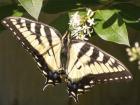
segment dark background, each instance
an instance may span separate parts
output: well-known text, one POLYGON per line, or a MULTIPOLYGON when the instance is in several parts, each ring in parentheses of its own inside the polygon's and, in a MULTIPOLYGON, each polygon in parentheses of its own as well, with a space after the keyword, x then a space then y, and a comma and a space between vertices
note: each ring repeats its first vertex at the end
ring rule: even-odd
MULTIPOLYGON (((72 100, 68 98, 68 95, 66 89, 66 84, 61 84, 54 87, 49 86, 43 93, 42 89, 44 85, 45 79, 41 74, 38 68, 31 55, 24 50, 17 41, 17 40, 12 37, 12 33, 6 30, 0 25, 0 105, 71 105, 76 104, 72 100)), ((96 86, 92 88, 89 92, 79 97, 80 102, 76 105, 140 105, 140 70, 138 70, 137 62, 132 62, 134 63, 129 62, 127 54, 125 50, 127 46, 113 43, 102 40, 98 36, 94 36, 91 40, 93 44, 96 45, 117 58, 124 63, 133 75, 134 79, 129 82, 117 83, 109 85, 110 84, 96 86)), ((74 0, 73 1, 69 0, 55 0, 56 5, 49 1, 43 8, 39 20, 45 22, 43 23, 49 24, 59 29, 63 33, 66 28, 67 28, 65 24, 67 24, 67 18, 61 18, 66 17, 65 12, 72 8, 76 8, 74 0)), ((21 8, 17 7, 15 0, 4 0, 0 2, 0 19, 1 19, 12 14, 12 10, 17 9, 17 8, 21 11, 25 11, 21 8)), ((135 41, 140 42, 140 29, 139 25, 131 24, 127 24, 127 28, 129 33, 130 44, 133 45, 135 41)), ((129 6, 124 4, 122 7, 125 8, 129 7, 132 11, 128 11, 134 13, 133 17, 136 14, 140 14, 140 10, 139 6, 133 6, 138 9, 132 8, 132 5, 129 6)), ((93 7, 91 4, 93 0, 87 0, 90 2, 86 2, 81 0, 82 5, 88 5, 89 7, 93 7)), ((23 17, 31 18, 26 12, 23 17)), ((136 0, 135 4, 140 5, 138 0, 136 0)), ((97 3, 95 7, 98 8, 97 3)))

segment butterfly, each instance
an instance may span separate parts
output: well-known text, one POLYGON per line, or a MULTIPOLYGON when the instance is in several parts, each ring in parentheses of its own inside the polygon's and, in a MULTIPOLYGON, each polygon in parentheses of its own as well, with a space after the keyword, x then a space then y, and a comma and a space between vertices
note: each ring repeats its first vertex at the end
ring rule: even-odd
POLYGON ((78 39, 73 38, 75 37, 70 37, 70 34, 66 34, 62 36, 60 32, 53 27, 50 26, 46 24, 28 19, 21 17, 8 17, 2 20, 2 24, 10 30, 12 31, 13 35, 29 53, 33 56, 46 80, 44 89, 45 88, 49 85, 55 85, 64 82, 67 84, 68 92, 69 96, 73 98, 77 103, 78 101, 78 95, 81 94, 85 93, 86 91, 90 90, 90 88, 97 84, 110 83, 117 81, 127 80, 131 80, 132 79, 132 75, 124 65, 118 60, 112 56, 89 42, 78 39))

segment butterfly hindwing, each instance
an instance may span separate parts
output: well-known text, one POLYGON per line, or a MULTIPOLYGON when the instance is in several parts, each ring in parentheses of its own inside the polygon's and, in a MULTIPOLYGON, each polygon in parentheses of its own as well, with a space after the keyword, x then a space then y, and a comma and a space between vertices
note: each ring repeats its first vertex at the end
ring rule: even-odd
POLYGON ((60 59, 61 47, 61 35, 57 30, 52 27, 42 23, 30 20, 25 18, 17 17, 10 17, 3 19, 2 24, 12 31, 14 35, 19 41, 22 45, 28 52, 32 54, 39 67, 40 67, 43 74, 46 78, 46 86, 49 84, 55 84, 61 82, 61 78, 60 71, 62 68, 60 59))
POLYGON ((68 89, 69 95, 73 97, 76 100, 74 101, 78 101, 78 95, 88 90, 93 86, 97 84, 106 83, 110 83, 116 81, 124 80, 128 80, 132 79, 132 78, 131 74, 123 64, 115 58, 105 52, 93 45, 87 42, 78 40, 72 40, 69 49, 68 60, 66 73, 68 76, 68 89))

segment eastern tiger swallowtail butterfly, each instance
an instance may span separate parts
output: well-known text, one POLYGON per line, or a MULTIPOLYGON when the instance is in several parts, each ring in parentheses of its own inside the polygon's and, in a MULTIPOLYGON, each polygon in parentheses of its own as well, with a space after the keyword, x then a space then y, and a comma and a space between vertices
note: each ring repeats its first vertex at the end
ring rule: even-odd
POLYGON ((73 38, 72 38, 67 34, 63 36, 61 36, 60 32, 54 28, 50 26, 43 23, 31 20, 21 17, 8 17, 4 19, 3 18, 2 24, 12 31, 14 36, 18 39, 22 46, 30 53, 31 53, 38 65, 41 70, 42 73, 46 79, 46 81, 45 88, 49 85, 55 85, 64 81, 61 80, 66 80, 63 82, 66 82, 68 89, 68 93, 71 98, 72 96, 77 103, 78 100, 78 95, 88 90, 93 86, 97 84, 108 83, 109 83, 122 80, 129 80, 133 79, 131 74, 128 70, 120 61, 92 44, 85 41, 73 38))

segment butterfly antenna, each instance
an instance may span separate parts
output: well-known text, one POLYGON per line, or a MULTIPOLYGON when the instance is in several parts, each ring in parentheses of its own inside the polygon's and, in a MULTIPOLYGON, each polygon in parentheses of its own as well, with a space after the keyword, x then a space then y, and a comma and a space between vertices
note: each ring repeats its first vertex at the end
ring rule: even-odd
POLYGON ((62 40, 68 35, 68 31, 66 31, 63 36, 62 39, 62 40))

